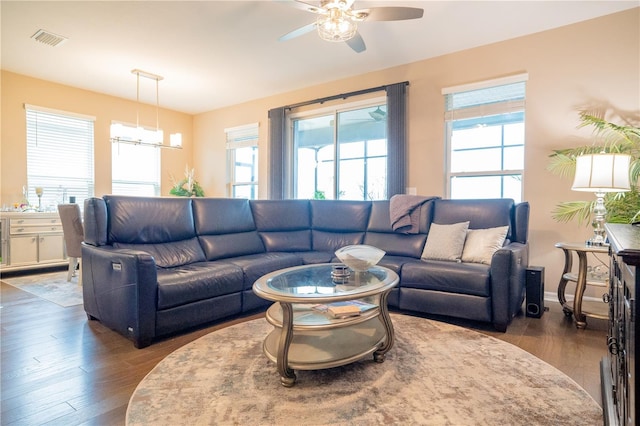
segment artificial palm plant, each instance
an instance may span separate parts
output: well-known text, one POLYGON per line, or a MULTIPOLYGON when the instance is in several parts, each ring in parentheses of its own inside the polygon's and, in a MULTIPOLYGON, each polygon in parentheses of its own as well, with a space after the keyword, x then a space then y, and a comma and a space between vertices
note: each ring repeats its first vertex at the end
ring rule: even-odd
MULTIPOLYGON (((630 175, 631 191, 622 193, 608 193, 605 197, 605 204, 607 212, 606 222, 627 223, 634 222, 640 218, 640 194, 638 190, 638 179, 640 175, 640 128, 630 125, 619 125, 606 120, 602 115, 581 111, 579 128, 590 126, 593 127, 594 136, 598 142, 590 145, 573 148, 554 150, 548 168, 552 173, 572 179, 575 173, 576 157, 586 154, 603 153, 619 153, 628 154, 631 158, 630 175)), ((576 218, 579 223, 588 223, 595 201, 570 201, 559 203, 552 213, 552 217, 559 222, 568 222, 576 218)))

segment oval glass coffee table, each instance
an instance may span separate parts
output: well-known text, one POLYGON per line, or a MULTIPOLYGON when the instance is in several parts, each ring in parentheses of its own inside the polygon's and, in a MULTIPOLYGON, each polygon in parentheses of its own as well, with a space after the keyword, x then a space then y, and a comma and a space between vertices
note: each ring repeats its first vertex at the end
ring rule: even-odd
POLYGON ((312 370, 336 367, 354 362, 372 354, 376 362, 383 362, 385 355, 393 346, 394 332, 387 306, 387 298, 391 290, 399 281, 398 275, 390 269, 375 266, 364 272, 354 272, 346 279, 333 279, 331 274, 334 264, 320 264, 294 267, 273 272, 262 277, 253 284, 253 291, 262 298, 276 302, 267 310, 266 319, 275 328, 264 340, 263 349, 266 356, 277 365, 282 385, 292 387, 296 380, 295 369, 312 370), (334 308, 339 305, 356 306, 362 311, 354 316, 334 317, 326 308, 334 308))

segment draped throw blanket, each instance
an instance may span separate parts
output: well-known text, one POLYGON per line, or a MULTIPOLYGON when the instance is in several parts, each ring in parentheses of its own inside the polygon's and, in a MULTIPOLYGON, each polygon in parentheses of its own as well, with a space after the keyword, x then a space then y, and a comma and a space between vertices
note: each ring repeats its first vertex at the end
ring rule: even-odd
POLYGON ((428 201, 437 197, 427 197, 414 195, 396 194, 390 198, 390 218, 393 231, 408 234, 415 234, 419 232, 419 220, 420 206, 428 201))

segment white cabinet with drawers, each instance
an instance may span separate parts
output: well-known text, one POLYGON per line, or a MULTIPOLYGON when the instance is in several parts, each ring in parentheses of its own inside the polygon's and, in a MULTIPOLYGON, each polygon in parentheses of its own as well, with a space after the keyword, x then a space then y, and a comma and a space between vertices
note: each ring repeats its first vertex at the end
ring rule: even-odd
POLYGON ((22 269, 30 269, 67 264, 64 243, 64 237, 61 222, 57 212, 48 213, 30 212, 3 212, 1 216, 2 224, 2 236, 5 242, 2 253, 3 259, 2 270, 6 271, 22 269))

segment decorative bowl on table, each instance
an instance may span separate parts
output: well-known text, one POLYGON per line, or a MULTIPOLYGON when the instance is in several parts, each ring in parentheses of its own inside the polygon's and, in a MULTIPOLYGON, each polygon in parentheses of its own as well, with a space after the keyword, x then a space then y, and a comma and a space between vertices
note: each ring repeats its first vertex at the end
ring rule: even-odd
POLYGON ((351 246, 346 246, 336 251, 335 254, 340 261, 351 269, 357 272, 365 271, 379 262, 385 254, 386 252, 373 246, 365 245, 349 245, 351 246))

